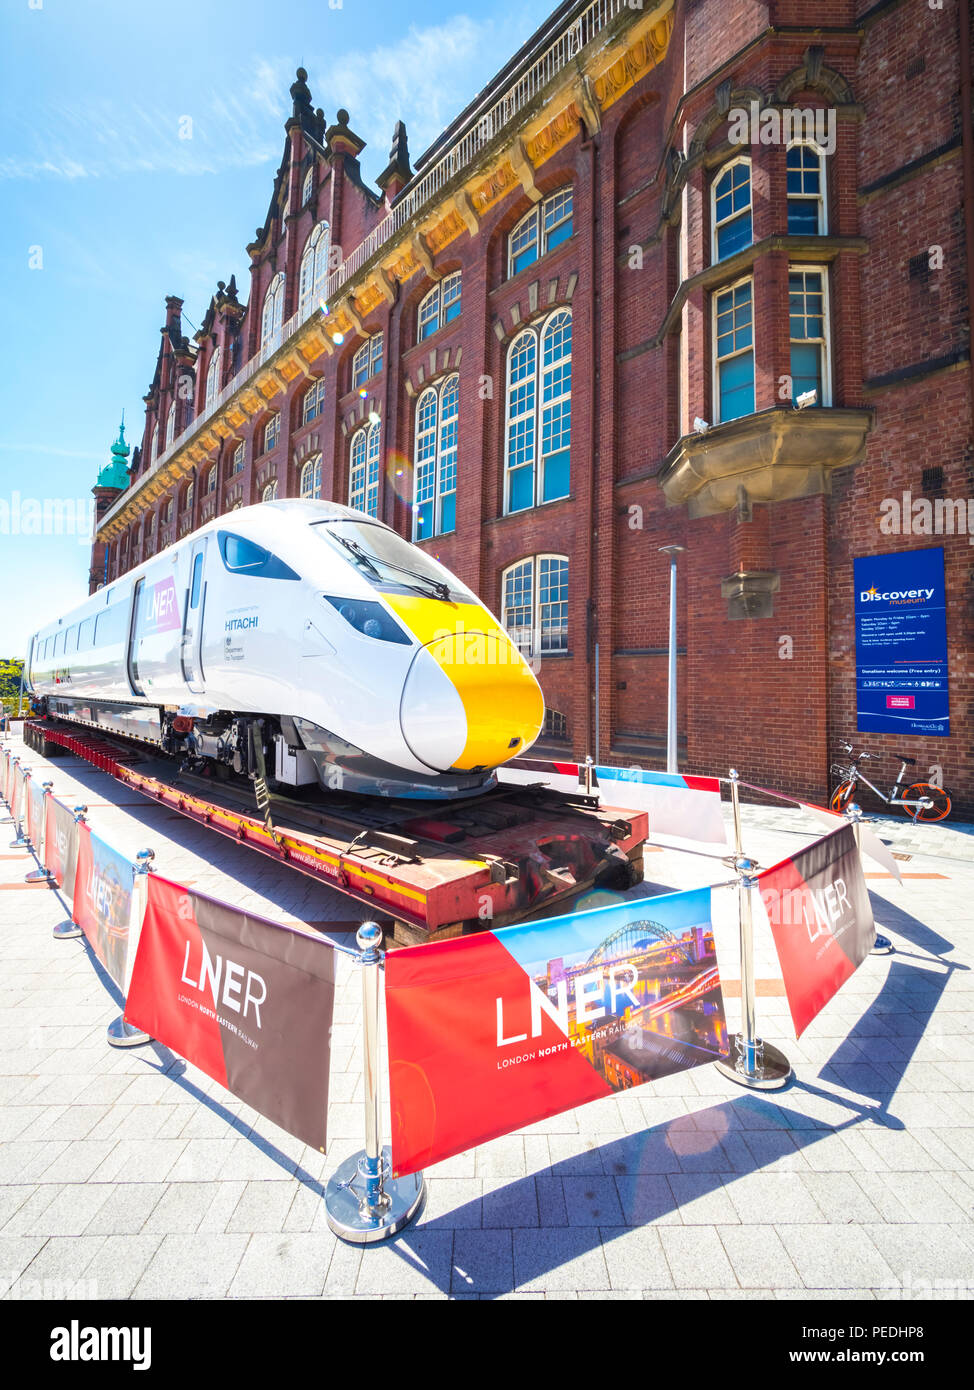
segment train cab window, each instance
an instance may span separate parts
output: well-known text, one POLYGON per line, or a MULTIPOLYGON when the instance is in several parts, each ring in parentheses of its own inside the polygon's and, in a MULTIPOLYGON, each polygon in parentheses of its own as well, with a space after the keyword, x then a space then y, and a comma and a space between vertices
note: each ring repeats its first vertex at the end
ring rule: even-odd
POLYGON ((218 535, 220 550, 226 569, 232 573, 255 577, 295 580, 300 576, 276 556, 247 538, 221 531, 218 535))
POLYGON ((190 608, 195 609, 199 603, 202 579, 203 559, 203 553, 201 550, 195 557, 193 570, 190 603, 190 608))

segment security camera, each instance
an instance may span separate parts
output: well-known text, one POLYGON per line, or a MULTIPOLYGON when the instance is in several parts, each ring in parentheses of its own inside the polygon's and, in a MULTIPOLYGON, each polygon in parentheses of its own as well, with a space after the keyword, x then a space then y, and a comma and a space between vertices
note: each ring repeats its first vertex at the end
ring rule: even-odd
POLYGON ((798 395, 795 402, 795 408, 801 410, 816 403, 818 395, 817 389, 814 388, 798 395))
POLYGON ((693 423, 693 428, 698 434, 703 435, 707 433, 710 428, 710 426, 708 422, 700 417, 695 417, 693 423))

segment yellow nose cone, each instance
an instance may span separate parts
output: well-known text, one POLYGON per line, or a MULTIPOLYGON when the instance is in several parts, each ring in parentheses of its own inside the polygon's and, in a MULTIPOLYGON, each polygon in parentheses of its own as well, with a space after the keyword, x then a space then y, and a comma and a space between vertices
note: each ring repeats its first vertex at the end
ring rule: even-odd
POLYGON ((540 686, 518 649, 487 610, 475 604, 445 604, 419 597, 386 595, 386 600, 424 645, 458 691, 465 711, 467 724, 466 744, 452 767, 459 771, 496 767, 526 751, 538 737, 544 720, 544 703, 540 686))

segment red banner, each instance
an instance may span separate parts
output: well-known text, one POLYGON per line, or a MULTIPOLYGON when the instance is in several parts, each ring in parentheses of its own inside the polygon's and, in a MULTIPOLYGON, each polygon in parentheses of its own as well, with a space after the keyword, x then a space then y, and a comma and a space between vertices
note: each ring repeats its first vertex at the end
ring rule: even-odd
POLYGON ((147 903, 125 1009, 125 1020, 172 1049, 282 1128, 320 1150, 325 1150, 331 1027, 334 995, 334 949, 321 938, 270 922, 149 874, 147 903))
POLYGON ((727 1049, 727 1033, 711 926, 711 889, 645 899, 390 953, 386 959, 386 1001, 389 1041, 393 1168, 396 1175, 408 1173, 494 1137, 584 1103, 721 1057, 727 1049))
POLYGON ((770 922, 797 1038, 872 950, 877 935, 852 825, 846 825, 758 876, 761 897, 770 922))

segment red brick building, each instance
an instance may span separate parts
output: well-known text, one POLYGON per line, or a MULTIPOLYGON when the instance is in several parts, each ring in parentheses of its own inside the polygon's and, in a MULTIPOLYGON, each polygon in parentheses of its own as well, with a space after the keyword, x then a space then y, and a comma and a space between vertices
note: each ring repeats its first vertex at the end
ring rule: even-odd
POLYGON ((90 578, 94 589, 220 512, 301 491, 362 506, 428 548, 479 592, 533 650, 551 715, 546 742, 567 752, 660 767, 665 744, 668 563, 659 546, 684 545, 678 561, 681 768, 717 773, 736 763, 751 780, 823 797, 836 738, 857 731, 852 558, 939 544, 945 547, 951 736, 862 735, 867 747, 912 752, 923 775, 936 762, 960 802, 973 805, 971 544, 957 502, 973 496, 971 316, 974 199, 968 1, 823 0, 813 8, 796 0, 601 0, 585 6, 568 0, 412 167, 401 125, 377 188, 365 184, 348 112, 326 122, 300 69, 267 216, 250 246, 250 286, 221 283, 192 339, 171 296, 128 489, 97 489, 99 517, 90 578), (908 492, 935 505, 945 534, 887 534, 882 503, 908 492))

